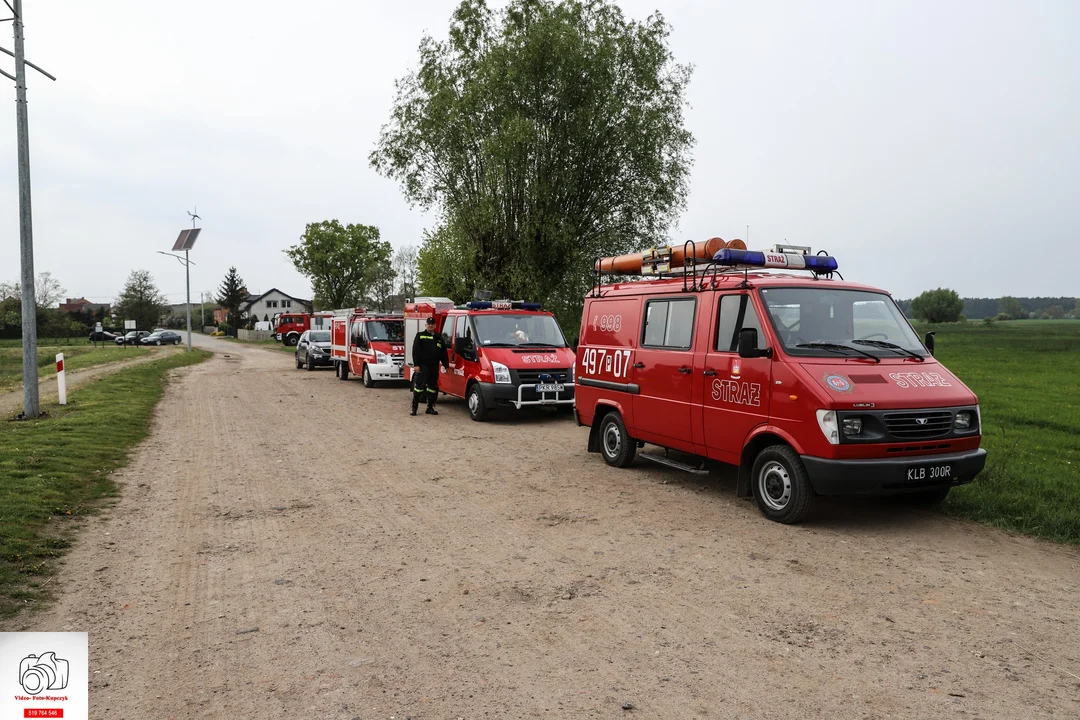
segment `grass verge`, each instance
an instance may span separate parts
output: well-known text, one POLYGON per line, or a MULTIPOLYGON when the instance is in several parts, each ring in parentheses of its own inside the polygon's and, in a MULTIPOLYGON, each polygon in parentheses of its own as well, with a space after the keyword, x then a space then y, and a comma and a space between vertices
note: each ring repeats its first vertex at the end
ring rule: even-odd
POLYGON ((213 354, 202 350, 172 355, 114 373, 73 393, 66 407, 50 406, 45 420, 0 423, 0 616, 2 620, 47 599, 54 561, 70 546, 78 518, 94 512, 100 500, 118 493, 110 473, 127 463, 131 449, 148 434, 152 411, 163 393, 168 371, 205 360, 213 354))
MULTIPOLYGON (((147 348, 111 346, 96 347, 84 343, 82 346, 39 346, 37 362, 40 380, 55 375, 55 355, 60 352, 64 353, 66 369, 72 371, 109 363, 117 362, 146 355, 152 351, 147 348)), ((17 348, 5 347, 0 348, 0 391, 9 390, 22 384, 22 350, 21 346, 17 348)))
POLYGON ((937 332, 936 356, 979 396, 983 428, 982 446, 988 451, 988 465, 973 483, 953 490, 943 508, 946 513, 1010 530, 1065 543, 1080 544, 1080 321, 1028 321, 990 324, 972 323, 931 327, 937 332))
POLYGON ((227 336, 224 336, 219 338, 233 343, 250 345, 264 347, 270 349, 274 349, 292 354, 295 354, 295 347, 291 346, 287 346, 282 343, 275 340, 244 340, 227 336))

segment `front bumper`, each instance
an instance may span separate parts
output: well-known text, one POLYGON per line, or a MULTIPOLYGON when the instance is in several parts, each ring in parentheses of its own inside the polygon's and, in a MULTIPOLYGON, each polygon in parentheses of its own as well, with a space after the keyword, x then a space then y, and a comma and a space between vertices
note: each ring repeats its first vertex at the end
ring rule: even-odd
POLYGON ((379 364, 367 363, 366 366, 372 379, 376 381, 399 381, 404 380, 403 366, 391 363, 387 364, 379 364))
POLYGON ((519 409, 526 406, 538 406, 542 405, 553 406, 572 406, 574 402, 574 395, 575 385, 571 383, 563 383, 565 389, 560 392, 537 393, 534 385, 497 384, 481 382, 479 384, 486 407, 503 407, 510 406, 519 409))
POLYGON ((808 456, 801 457, 815 491, 820 495, 881 495, 898 494, 971 483, 986 464, 986 451, 980 448, 966 452, 881 459, 830 459, 808 456))
POLYGON ((312 352, 309 356, 314 366, 330 366, 334 364, 333 358, 328 354, 323 354, 317 355, 312 352))

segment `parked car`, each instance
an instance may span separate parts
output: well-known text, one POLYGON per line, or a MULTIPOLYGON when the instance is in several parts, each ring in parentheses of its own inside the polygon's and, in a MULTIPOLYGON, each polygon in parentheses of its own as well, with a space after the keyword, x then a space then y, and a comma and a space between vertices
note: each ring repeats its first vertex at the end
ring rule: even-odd
POLYGON ((163 330, 154 332, 140 339, 140 344, 147 345, 163 345, 170 344, 175 345, 179 344, 183 341, 183 337, 179 333, 168 330, 163 330))
POLYGON ((133 330, 125 334, 126 335, 116 337, 115 341, 117 345, 136 345, 140 344, 141 339, 150 335, 149 331, 137 331, 133 330))
POLYGON ((98 331, 92 331, 88 338, 88 342, 115 342, 119 335, 106 331, 96 332, 98 331))
POLYGON ((331 339, 329 330, 309 330, 303 332, 298 339, 295 352, 296 368, 300 369, 306 367, 310 372, 317 366, 332 366, 331 351, 331 339))

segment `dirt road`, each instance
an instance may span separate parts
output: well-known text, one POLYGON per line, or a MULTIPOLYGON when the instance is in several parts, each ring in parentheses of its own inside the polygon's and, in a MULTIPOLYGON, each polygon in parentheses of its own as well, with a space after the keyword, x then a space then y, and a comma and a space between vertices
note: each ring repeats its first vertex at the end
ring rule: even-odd
POLYGON ((1080 553, 921 512, 885 505, 830 504, 807 524, 790 528, 765 521, 751 503, 734 498, 730 479, 700 481, 651 465, 616 471, 584 451, 586 431, 553 414, 474 424, 460 402, 445 402, 439 417, 407 416, 408 391, 339 382, 330 371, 295 371, 287 354, 200 339, 227 354, 184 372, 161 404, 154 432, 118 479, 124 490, 119 504, 88 525, 68 558, 58 605, 4 629, 90 630, 92 716, 98 718, 750 718, 1075 718, 1080 706, 1080 553))

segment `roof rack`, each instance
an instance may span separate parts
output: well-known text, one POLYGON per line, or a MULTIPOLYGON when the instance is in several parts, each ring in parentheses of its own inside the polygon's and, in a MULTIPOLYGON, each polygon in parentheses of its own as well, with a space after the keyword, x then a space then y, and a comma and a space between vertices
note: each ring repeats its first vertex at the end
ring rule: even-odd
MULTIPOLYGON (((685 242, 681 253, 668 247, 662 248, 660 252, 654 249, 641 253, 640 269, 636 274, 628 263, 619 263, 623 259, 635 256, 620 256, 616 258, 597 258, 594 264, 594 282, 589 297, 599 297, 605 272, 609 275, 638 275, 662 278, 683 277, 683 293, 705 290, 705 279, 711 275, 713 286, 719 274, 742 272, 744 277, 741 287, 749 287, 748 271, 791 270, 808 271, 816 279, 830 279, 834 273, 840 276, 837 261, 823 250, 814 255, 810 246, 777 244, 767 251, 749 251, 739 240, 724 244, 707 258, 702 258, 696 243, 692 240, 685 242), (682 259, 682 266, 671 266, 670 257, 682 259)), ((709 249, 713 247, 715 238, 704 245, 709 249)))

